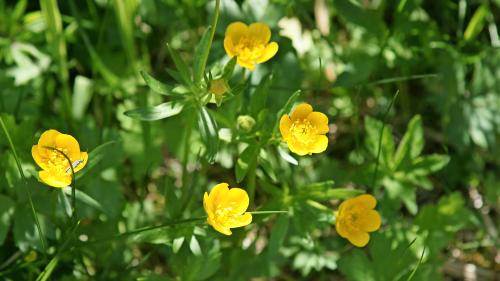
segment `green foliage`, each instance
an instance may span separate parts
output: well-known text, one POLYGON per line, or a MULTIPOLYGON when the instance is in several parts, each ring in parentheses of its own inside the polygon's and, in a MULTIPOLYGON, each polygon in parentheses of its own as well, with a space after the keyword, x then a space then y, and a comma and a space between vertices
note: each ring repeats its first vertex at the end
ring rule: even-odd
POLYGON ((380 281, 391 280, 460 280, 465 278, 445 269, 452 263, 472 263, 487 274, 495 272, 494 256, 498 230, 500 102, 499 1, 380 1, 336 0, 332 1, 240 0, 55 1, 0 1, 0 254, 0 280, 19 280, 327 280, 380 281), (54 189, 41 182, 30 150, 48 128, 75 136, 82 150, 89 153, 88 163, 75 176, 70 188, 54 189), (279 119, 305 101, 329 118, 328 148, 324 153, 302 156, 292 153, 281 137, 279 119), (280 48, 274 57, 249 72, 225 52, 225 28, 234 21, 267 23, 273 40, 280 48), (222 181, 247 191, 250 199, 248 211, 253 213, 251 225, 233 229, 231 237, 221 234, 208 225, 202 195, 222 181), (361 194, 373 194, 382 220, 381 228, 371 233, 367 247, 355 248, 335 230, 340 203, 361 194), (222 82, 224 93, 212 92, 215 80, 222 82))

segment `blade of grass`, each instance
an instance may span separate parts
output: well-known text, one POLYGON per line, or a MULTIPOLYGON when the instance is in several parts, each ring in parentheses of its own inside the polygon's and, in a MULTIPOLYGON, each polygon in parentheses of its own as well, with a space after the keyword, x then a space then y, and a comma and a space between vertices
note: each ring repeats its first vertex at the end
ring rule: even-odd
POLYGON ((24 174, 21 164, 10 135, 5 124, 1 115, 0 116, 0 124, 8 141, 11 150, 15 159, 17 167, 22 178, 24 182, 24 186, 27 194, 33 218, 34 218, 37 229, 39 236, 40 241, 45 255, 47 251, 46 243, 44 237, 44 236, 33 202, 30 190, 27 183, 27 179, 24 174))
POLYGON ((411 281, 413 278, 418 269, 421 264, 422 263, 426 248, 425 249, 425 245, 423 249, 418 263, 412 272, 409 276, 407 280, 407 281, 411 281))
POLYGON ((62 85, 62 92, 66 118, 71 129, 72 126, 72 116, 71 95, 69 83, 69 74, 67 58, 67 49, 62 24, 61 14, 58 5, 57 0, 40 0, 41 10, 47 26, 46 38, 58 63, 58 77, 62 85))

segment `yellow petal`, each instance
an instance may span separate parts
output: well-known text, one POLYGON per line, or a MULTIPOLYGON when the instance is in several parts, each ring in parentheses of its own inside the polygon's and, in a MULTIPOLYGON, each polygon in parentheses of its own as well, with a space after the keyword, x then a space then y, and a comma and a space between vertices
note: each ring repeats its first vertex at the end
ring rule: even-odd
POLYGON ((303 156, 308 154, 310 153, 309 149, 308 149, 301 144, 293 140, 290 140, 286 142, 291 152, 298 154, 299 156, 303 156))
MULTIPOLYGON (((45 131, 40 137, 38 144, 40 148, 50 147, 54 148, 56 145, 56 137, 62 134, 56 130, 52 129, 45 131)), ((40 152, 43 153, 45 152, 40 152)))
POLYGON ((315 153, 320 153, 326 150, 328 145, 328 139, 325 135, 321 135, 316 137, 316 140, 310 152, 315 153))
POLYGON ((232 221, 231 222, 229 226, 230 228, 234 228, 246 226, 252 222, 252 216, 251 214, 247 212, 240 216, 238 216, 232 221))
POLYGON ((88 153, 86 152, 81 152, 80 155, 75 161, 77 160, 81 160, 84 162, 82 162, 75 167, 74 166, 74 171, 75 173, 79 171, 85 167, 88 161, 88 153))
POLYGON ((268 44, 262 52, 261 56, 256 60, 256 63, 262 63, 267 61, 276 55, 276 54, 278 50, 278 44, 275 42, 270 42, 272 43, 268 44))
POLYGON ((299 119, 306 119, 313 109, 311 105, 306 103, 301 103, 303 104, 298 105, 295 109, 291 116, 291 121, 294 122, 299 119))
POLYGON ((56 147, 58 148, 67 149, 66 156, 68 156, 72 162, 78 159, 80 155, 80 147, 78 142, 73 136, 66 134, 61 134, 56 137, 56 147))
POLYGON ((221 203, 221 202, 229 191, 229 185, 226 183, 220 183, 213 187, 209 194, 208 202, 209 202, 208 206, 214 213, 215 211, 215 206, 216 206, 221 203))
POLYGON ((238 43, 242 37, 247 36, 249 29, 247 25, 241 22, 236 22, 232 23, 226 28, 225 37, 230 37, 232 41, 233 44, 238 44, 238 43))
POLYGON ((345 224, 344 219, 339 215, 337 215, 336 222, 336 230, 339 235, 344 238, 348 238, 347 237, 349 234, 349 229, 345 224))
POLYGON ((32 148, 32 156, 38 166, 44 170, 48 170, 49 168, 47 161, 44 156, 46 156, 41 154, 38 145, 33 145, 32 148))
POLYGON ((212 205, 210 204, 209 203, 209 197, 207 192, 204 193, 203 201, 203 205, 204 209, 206 212, 209 218, 213 216, 213 212, 211 207, 208 207, 212 205))
POLYGON ((231 188, 228 193, 226 193, 225 197, 221 202, 222 206, 227 207, 232 207, 232 213, 239 214, 240 214, 244 213, 247 209, 249 205, 249 197, 246 191, 240 188, 231 188))
POLYGON ((280 125, 279 126, 281 134, 283 138, 283 139, 287 139, 289 137, 290 133, 290 128, 292 124, 292 122, 290 118, 287 114, 285 114, 281 117, 280 121, 280 125))
POLYGON ((370 237, 369 237, 368 233, 360 231, 355 231, 357 232, 350 232, 347 237, 347 238, 353 245, 358 247, 362 247, 366 246, 369 241, 370 237))
POLYGON ((363 194, 348 200, 350 205, 354 205, 359 206, 366 209, 371 209, 375 208, 377 202, 375 197, 369 194, 363 194))
POLYGON ((306 118, 310 121, 312 125, 316 127, 317 133, 318 134, 324 134, 328 133, 329 129, 328 123, 328 119, 326 115, 320 112, 311 112, 306 118))
POLYGON ((251 71, 255 69, 255 64, 252 63, 245 60, 243 60, 239 57, 237 57, 237 64, 241 66, 242 67, 246 68, 251 71))
POLYGON ((209 218, 208 223, 217 231, 223 234, 227 235, 231 235, 232 233, 229 227, 224 226, 219 224, 218 223, 213 221, 209 218))
POLYGON ((380 216, 378 212, 374 210, 366 210, 358 219, 358 225, 359 229, 367 232, 371 232, 375 231, 379 229, 381 224, 381 220, 380 216))
POLYGON ((62 188, 70 185, 71 183, 71 175, 67 174, 58 174, 52 173, 48 171, 42 170, 44 171, 39 171, 39 176, 41 180, 42 181, 46 184, 53 187, 62 188))
POLYGON ((224 48, 228 56, 232 58, 233 57, 237 54, 234 49, 234 45, 232 40, 231 37, 225 37, 224 42, 224 48))
POLYGON ((251 24, 248 29, 249 37, 255 40, 259 43, 263 44, 268 43, 271 37, 271 31, 268 25, 267 25, 263 23, 257 22, 251 24))

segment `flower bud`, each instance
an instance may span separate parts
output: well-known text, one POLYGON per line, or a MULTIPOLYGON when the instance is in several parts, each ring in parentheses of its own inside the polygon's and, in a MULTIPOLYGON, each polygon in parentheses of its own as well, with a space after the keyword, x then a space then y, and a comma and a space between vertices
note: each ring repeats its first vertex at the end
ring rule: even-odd
POLYGON ((237 117, 237 125, 238 129, 243 131, 246 132, 250 132, 255 125, 256 121, 251 116, 247 115, 242 115, 237 117))

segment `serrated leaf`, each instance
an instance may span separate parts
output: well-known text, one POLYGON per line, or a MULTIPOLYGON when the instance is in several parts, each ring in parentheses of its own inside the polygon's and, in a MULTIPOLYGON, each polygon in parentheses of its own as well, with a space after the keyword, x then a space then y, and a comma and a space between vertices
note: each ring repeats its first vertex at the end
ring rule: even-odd
POLYGON ((365 128, 367 135, 365 141, 367 148, 371 155, 375 158, 377 157, 380 149, 380 159, 382 166, 387 168, 391 166, 391 162, 393 157, 394 149, 394 144, 392 136, 392 130, 387 126, 383 126, 383 123, 380 121, 367 116, 365 119, 365 128), (382 133, 382 127, 384 128, 382 133))
POLYGON ((195 48, 194 59, 193 73, 195 85, 199 84, 204 74, 204 69, 207 61, 211 43, 210 40, 212 27, 208 26, 204 32, 200 41, 195 48))
POLYGON ((409 164, 410 161, 420 155, 423 149, 424 145, 424 138, 422 122, 421 118, 418 114, 410 120, 407 130, 404 135, 396 151, 394 159, 395 167, 402 165, 409 164))
POLYGON ((140 120, 145 121, 153 121, 162 119, 170 117, 179 114, 182 110, 185 104, 178 102, 168 102, 152 107, 140 108, 127 111, 124 114, 129 117, 140 120))
POLYGON ((419 157, 415 159, 411 166, 405 169, 406 173, 412 174, 418 176, 426 176, 434 172, 438 171, 447 165, 450 161, 450 157, 446 155, 434 154, 419 157))

